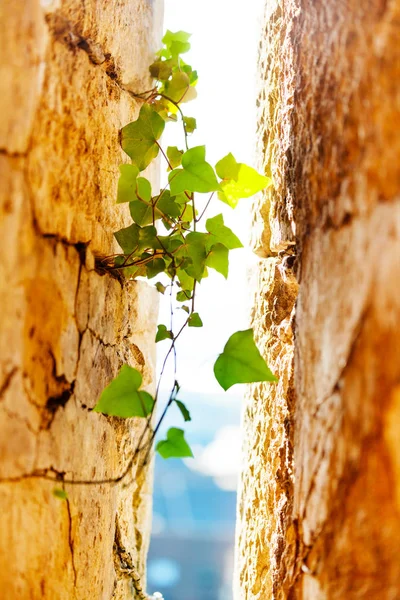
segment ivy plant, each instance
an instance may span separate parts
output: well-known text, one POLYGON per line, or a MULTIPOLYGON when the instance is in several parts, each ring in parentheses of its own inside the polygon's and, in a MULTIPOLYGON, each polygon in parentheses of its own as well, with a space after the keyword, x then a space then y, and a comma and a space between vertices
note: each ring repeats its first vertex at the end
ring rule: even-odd
MULTIPOLYGON (((196 130, 197 122, 181 108, 196 97, 197 72, 182 58, 190 49, 189 34, 182 31, 175 32, 167 31, 163 39, 163 46, 150 66, 150 73, 155 80, 155 87, 145 92, 132 95, 141 103, 138 119, 122 127, 120 138, 121 145, 131 162, 120 166, 117 199, 118 204, 128 203, 132 224, 114 233, 121 250, 120 254, 103 260, 102 266, 111 271, 118 271, 128 278, 144 277, 155 282, 155 287, 161 295, 168 295, 171 306, 171 324, 158 324, 155 342, 169 340, 169 347, 164 358, 161 378, 168 359, 173 356, 175 363, 175 380, 166 405, 154 427, 152 418, 158 400, 160 380, 154 397, 142 389, 142 377, 138 370, 124 364, 115 378, 103 391, 93 411, 122 418, 139 417, 147 420, 148 440, 143 434, 134 455, 146 447, 148 456, 155 437, 171 404, 177 405, 184 422, 190 421, 190 412, 179 397, 180 387, 176 379, 176 342, 186 328, 198 328, 204 325, 200 314, 195 311, 196 290, 211 268, 228 278, 230 251, 242 247, 242 243, 232 230, 225 225, 222 213, 217 210, 219 200, 234 209, 241 199, 250 197, 269 186, 272 180, 239 161, 230 153, 213 165, 207 162, 205 145, 190 147, 190 136, 196 130), (142 173, 159 155, 164 162, 168 175, 168 184, 161 189, 153 190, 150 182, 142 173), (182 128, 182 146, 162 146, 161 138, 167 123, 175 123, 182 128), (175 332, 173 315, 179 309, 186 313, 183 323, 175 332)), ((276 380, 261 355, 255 343, 252 329, 233 333, 215 363, 214 375, 225 391, 235 384, 276 380)), ((182 428, 172 427, 156 446, 156 451, 164 458, 193 456, 182 428)))

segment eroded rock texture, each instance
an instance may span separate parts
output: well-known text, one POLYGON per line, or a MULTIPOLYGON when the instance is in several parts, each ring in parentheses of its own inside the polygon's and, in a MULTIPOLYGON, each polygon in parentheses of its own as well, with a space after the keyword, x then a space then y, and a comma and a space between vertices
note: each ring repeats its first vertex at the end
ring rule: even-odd
POLYGON ((43 599, 56 600, 125 599, 138 597, 133 579, 143 572, 149 536, 151 493, 149 476, 131 474, 134 481, 130 486, 65 486, 69 500, 65 502, 53 497, 54 483, 29 476, 40 471, 69 479, 90 480, 117 477, 126 467, 144 423, 137 419, 122 421, 90 412, 104 386, 125 361, 142 371, 145 387, 152 388, 157 300, 152 290, 142 283, 125 283, 95 270, 95 256, 109 255, 118 250, 111 234, 128 222, 128 208, 115 205, 118 165, 125 159, 118 143, 118 130, 133 118, 139 108, 126 90, 149 89, 147 67, 160 38, 161 4, 147 0, 98 1, 94 0, 3 0, 0 7, 1 84, 0 109, 1 235, 0 282, 0 596, 8 600, 43 599))
POLYGON ((245 458, 239 503, 238 545, 235 590, 237 600, 295 599, 312 600, 395 599, 400 598, 400 340, 397 329, 400 318, 400 136, 400 2, 396 0, 347 1, 269 0, 266 7, 265 28, 260 48, 259 151, 260 164, 273 175, 274 189, 254 206, 254 245, 260 257, 254 319, 259 344, 280 380, 278 386, 254 386, 247 403, 244 425, 246 433, 245 458))

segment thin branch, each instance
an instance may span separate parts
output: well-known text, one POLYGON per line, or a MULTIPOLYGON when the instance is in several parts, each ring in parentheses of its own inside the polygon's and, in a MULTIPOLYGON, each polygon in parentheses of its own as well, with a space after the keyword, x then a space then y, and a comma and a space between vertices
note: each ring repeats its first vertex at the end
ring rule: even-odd
POLYGON ((160 144, 159 144, 157 140, 156 139, 156 143, 158 147, 165 159, 168 165, 170 170, 171 170, 172 172, 173 168, 168 158, 160 144))
POLYGON ((157 95, 167 100, 173 104, 178 110, 180 114, 182 121, 184 132, 185 138, 185 142, 186 150, 190 149, 189 148, 188 143, 188 135, 185 122, 184 119, 184 115, 178 103, 167 96, 161 93, 158 93, 157 95))
POLYGON ((195 222, 197 223, 201 220, 205 213, 213 197, 215 192, 213 192, 208 200, 204 209, 201 214, 198 218, 194 217, 195 218, 195 222))

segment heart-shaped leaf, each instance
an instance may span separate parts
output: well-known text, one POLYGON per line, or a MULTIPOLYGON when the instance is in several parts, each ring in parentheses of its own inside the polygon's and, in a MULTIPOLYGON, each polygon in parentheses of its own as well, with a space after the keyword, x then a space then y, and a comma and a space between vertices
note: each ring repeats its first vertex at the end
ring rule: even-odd
POLYGON ((230 250, 243 247, 243 245, 236 235, 232 231, 232 230, 224 225, 223 217, 222 213, 212 218, 206 220, 206 228, 208 232, 212 235, 212 243, 220 243, 230 250))
POLYGON ((222 354, 220 354, 214 366, 214 374, 221 387, 225 390, 238 383, 248 383, 264 381, 275 382, 277 379, 270 370, 261 355, 254 341, 253 332, 252 328, 244 331, 238 331, 231 336, 225 346, 222 354))
POLYGON ((189 446, 184 437, 184 431, 173 427, 168 430, 166 439, 159 441, 156 447, 156 451, 165 459, 170 458, 176 458, 193 457, 193 454, 189 446))
POLYGON ((188 320, 188 326, 191 327, 202 327, 203 325, 202 321, 198 313, 195 312, 191 314, 188 320))
POLYGON ((134 417, 145 417, 151 413, 154 403, 153 397, 147 392, 139 389, 142 383, 142 376, 140 372, 125 363, 121 368, 116 378, 108 384, 103 391, 97 404, 93 409, 94 412, 102 413, 107 415, 125 418, 134 417))
POLYGON ((205 146, 197 146, 185 152, 182 158, 182 169, 175 169, 169 173, 170 190, 173 196, 177 195, 185 191, 205 193, 222 189, 219 185, 214 171, 210 164, 205 161, 205 146))
POLYGON ((122 128, 121 133, 121 144, 123 149, 140 171, 144 170, 158 154, 159 148, 157 141, 161 136, 165 126, 165 122, 161 116, 149 105, 145 103, 140 110, 138 119, 122 128))

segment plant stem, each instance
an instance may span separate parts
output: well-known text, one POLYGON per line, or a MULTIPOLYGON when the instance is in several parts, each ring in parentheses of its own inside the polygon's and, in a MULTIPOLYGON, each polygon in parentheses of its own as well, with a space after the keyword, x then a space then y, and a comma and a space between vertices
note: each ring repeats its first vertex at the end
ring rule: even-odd
POLYGON ((206 205, 201 214, 198 218, 195 218, 195 221, 196 223, 200 221, 204 215, 213 197, 215 192, 212 192, 212 193, 206 204, 206 205))

